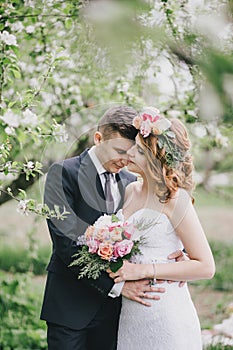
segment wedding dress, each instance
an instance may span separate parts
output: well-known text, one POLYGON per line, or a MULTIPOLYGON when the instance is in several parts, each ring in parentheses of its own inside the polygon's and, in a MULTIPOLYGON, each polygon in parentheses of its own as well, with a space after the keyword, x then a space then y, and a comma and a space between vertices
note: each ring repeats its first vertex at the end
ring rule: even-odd
MULTIPOLYGON (((169 283, 165 282, 157 286, 166 288, 165 293, 158 293, 160 300, 149 300, 153 306, 148 307, 123 297, 121 314, 120 318, 117 350, 198 350, 202 349, 201 333, 199 320, 186 283, 184 287, 179 287, 178 282, 169 283)), ((132 238, 137 239, 142 234, 146 241, 139 247, 142 253, 135 262, 140 263, 167 263, 172 262, 166 258, 171 253, 177 250, 183 249, 182 243, 177 236, 167 216, 152 209, 147 208, 143 208, 134 213, 127 221, 144 225, 144 229, 136 231, 132 238)), ((117 215, 124 221, 121 209, 117 215)))

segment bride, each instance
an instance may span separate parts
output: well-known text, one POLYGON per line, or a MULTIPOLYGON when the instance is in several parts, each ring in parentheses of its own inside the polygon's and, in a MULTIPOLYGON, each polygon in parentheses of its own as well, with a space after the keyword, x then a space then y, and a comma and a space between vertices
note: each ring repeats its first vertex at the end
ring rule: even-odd
POLYGON ((136 232, 133 238, 137 238, 143 234, 145 242, 141 247, 142 254, 132 264, 125 260, 122 267, 115 273, 108 270, 109 276, 114 279, 115 283, 130 280, 150 279, 152 283, 156 285, 156 279, 178 281, 171 283, 166 282, 166 293, 157 301, 152 301, 152 306, 147 308, 131 300, 123 298, 118 337, 118 345, 117 350, 153 350, 176 350, 181 349, 198 350, 202 348, 200 323, 186 283, 183 288, 179 288, 179 281, 212 278, 215 271, 214 260, 207 240, 194 208, 192 198, 193 183, 192 178, 193 165, 190 150, 190 143, 187 132, 183 124, 177 119, 169 120, 159 115, 159 110, 148 106, 134 121, 134 127, 139 130, 135 144, 128 152, 129 159, 128 170, 139 174, 143 180, 130 184, 127 188, 123 209, 118 214, 125 220, 136 223, 152 223, 142 230, 136 232), (170 252, 184 248, 190 260, 176 262, 166 259, 170 252))

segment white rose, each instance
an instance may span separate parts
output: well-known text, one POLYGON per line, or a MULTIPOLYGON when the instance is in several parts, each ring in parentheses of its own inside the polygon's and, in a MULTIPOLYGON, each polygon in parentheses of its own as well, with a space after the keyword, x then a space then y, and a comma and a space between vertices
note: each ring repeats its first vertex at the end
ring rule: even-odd
POLYGON ((104 214, 103 216, 99 217, 95 223, 94 222, 94 227, 98 228, 102 228, 106 226, 108 226, 112 224, 112 219, 110 215, 108 215, 104 214))
POLYGON ((141 113, 141 115, 146 114, 148 114, 152 116, 153 117, 155 117, 159 115, 160 113, 160 112, 157 108, 151 107, 146 107, 146 109, 145 107, 141 113))
POLYGON ((158 120, 154 123, 154 126, 162 133, 164 131, 165 131, 171 127, 171 123, 168 119, 164 118, 162 118, 158 120))

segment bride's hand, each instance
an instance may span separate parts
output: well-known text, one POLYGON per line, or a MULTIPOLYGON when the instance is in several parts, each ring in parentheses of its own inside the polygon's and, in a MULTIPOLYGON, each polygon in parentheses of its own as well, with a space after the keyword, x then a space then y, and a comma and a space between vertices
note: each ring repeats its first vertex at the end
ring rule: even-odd
POLYGON ((109 275, 114 281, 116 283, 123 281, 127 281, 138 280, 151 277, 147 275, 147 266, 149 265, 139 264, 141 265, 137 264, 130 263, 124 259, 123 266, 114 273, 109 268, 107 271, 109 275))

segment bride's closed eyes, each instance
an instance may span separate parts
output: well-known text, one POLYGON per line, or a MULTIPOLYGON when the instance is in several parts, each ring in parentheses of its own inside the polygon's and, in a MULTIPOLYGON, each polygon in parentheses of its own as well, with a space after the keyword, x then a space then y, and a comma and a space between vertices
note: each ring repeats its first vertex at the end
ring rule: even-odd
POLYGON ((138 153, 141 155, 144 155, 145 153, 143 149, 137 144, 136 143, 138 153))

